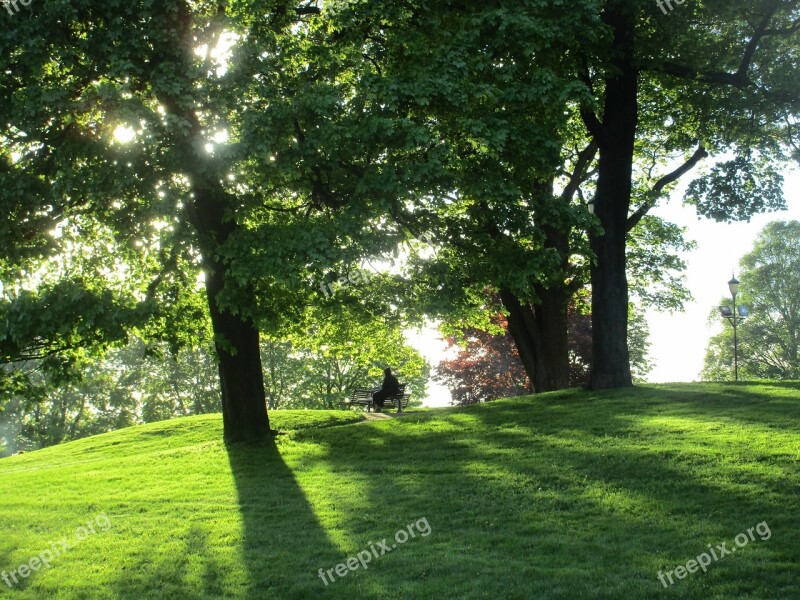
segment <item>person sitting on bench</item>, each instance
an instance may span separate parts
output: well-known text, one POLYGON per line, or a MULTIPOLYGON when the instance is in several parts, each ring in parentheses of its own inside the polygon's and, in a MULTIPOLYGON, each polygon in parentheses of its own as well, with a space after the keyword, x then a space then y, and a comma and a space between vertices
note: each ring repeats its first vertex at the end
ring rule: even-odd
POLYGON ((400 384, 397 378, 392 373, 391 369, 387 367, 384 371, 384 377, 381 388, 375 391, 372 396, 375 410, 379 411, 384 405, 386 398, 398 394, 400 389, 400 384))

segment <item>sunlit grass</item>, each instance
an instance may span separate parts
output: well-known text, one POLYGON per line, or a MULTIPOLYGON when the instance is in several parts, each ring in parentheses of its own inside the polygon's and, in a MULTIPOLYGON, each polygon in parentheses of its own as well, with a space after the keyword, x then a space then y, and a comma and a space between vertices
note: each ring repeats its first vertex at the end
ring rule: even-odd
POLYGON ((789 598, 800 597, 797 568, 800 557, 800 436, 800 384, 706 385, 651 386, 603 393, 569 391, 472 407, 408 413, 401 418, 365 422, 355 413, 318 411, 275 411, 272 424, 283 431, 275 446, 224 448, 219 415, 201 416, 131 428, 0 461, 0 510, 3 516, 0 571, 15 569, 102 512, 112 527, 92 534, 12 588, 0 581, 0 598, 421 598, 789 598), (677 568, 707 549, 763 522, 768 523, 772 537, 759 539, 665 589, 656 573, 677 568), (318 575, 366 549, 424 517, 431 534, 417 537, 326 585, 318 575))

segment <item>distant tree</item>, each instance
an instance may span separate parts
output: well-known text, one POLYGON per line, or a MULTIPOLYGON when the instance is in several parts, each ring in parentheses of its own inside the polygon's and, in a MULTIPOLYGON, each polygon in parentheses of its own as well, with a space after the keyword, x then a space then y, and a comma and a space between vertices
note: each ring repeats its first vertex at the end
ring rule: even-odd
POLYGON ((650 344, 649 337, 649 328, 644 314, 637 305, 631 304, 629 308, 627 340, 629 351, 631 371, 634 382, 644 382, 655 364, 649 355, 650 344))
POLYGON ((37 368, 35 360, 28 364, 30 384, 11 396, 5 410, 0 416, 0 441, 8 449, 30 449, 48 446, 137 424, 220 410, 218 380, 213 348, 184 348, 172 356, 165 345, 146 345, 138 339, 124 347, 112 350, 102 359, 94 360, 84 367, 80 378, 55 379, 51 372, 37 368))
MULTIPOLYGON (((740 260, 740 292, 737 298, 737 303, 748 307, 749 315, 738 328, 740 377, 759 379, 800 379, 800 221, 776 221, 766 226, 759 235, 751 251, 740 260)), ((704 379, 717 380, 731 378, 733 366, 733 330, 728 324, 724 324, 724 330, 709 341, 702 375, 704 379)), ((730 305, 732 299, 726 298, 719 304, 730 305)), ((715 308, 712 319, 720 320, 715 308)))
MULTIPOLYGON (((221 411, 217 365, 212 344, 195 348, 185 347, 173 351, 164 343, 146 343, 136 339, 124 347, 111 350, 103 357, 88 362, 82 369, 80 378, 59 379, 35 361, 28 361, 25 385, 18 386, 0 417, 0 455, 48 446, 137 424, 221 411)), ((405 342, 400 325, 387 320, 377 321, 370 317, 360 317, 352 307, 338 306, 330 313, 315 308, 308 317, 316 323, 313 330, 286 340, 262 339, 261 351, 266 393, 270 409, 300 408, 335 409, 352 388, 379 386, 384 366, 391 366, 408 386, 412 396, 410 406, 418 405, 425 396, 430 367, 423 357, 405 342)))
POLYGON ((499 315, 493 321, 495 326, 501 329, 503 333, 491 333, 472 327, 465 329, 461 338, 447 337, 448 349, 459 348, 457 357, 439 363, 435 370, 434 380, 447 386, 451 394, 451 403, 455 405, 466 405, 489 401, 505 397, 511 397, 534 393, 532 387, 512 338, 507 329, 508 325, 506 318, 499 315))
MULTIPOLYGON (((420 402, 425 396, 430 367, 426 360, 406 342, 400 323, 388 318, 364 315, 359 307, 348 301, 347 292, 369 293, 366 287, 357 292, 348 289, 337 293, 339 302, 329 310, 311 308, 307 321, 316 323, 311 331, 301 332, 291 338, 292 350, 291 359, 303 362, 300 377, 286 402, 280 407, 337 408, 339 403, 353 388, 378 387, 382 380, 384 368, 389 367, 396 373, 402 382, 408 384, 413 403, 420 402)), ((371 281, 365 286, 375 283, 371 281)))
POLYGON ((132 376, 138 376, 136 388, 141 391, 136 394, 141 396, 141 418, 145 423, 178 417, 221 411, 218 372, 213 346, 209 346, 194 348, 183 348, 175 355, 164 352, 142 359, 134 368, 138 367, 139 372, 133 371, 132 376))

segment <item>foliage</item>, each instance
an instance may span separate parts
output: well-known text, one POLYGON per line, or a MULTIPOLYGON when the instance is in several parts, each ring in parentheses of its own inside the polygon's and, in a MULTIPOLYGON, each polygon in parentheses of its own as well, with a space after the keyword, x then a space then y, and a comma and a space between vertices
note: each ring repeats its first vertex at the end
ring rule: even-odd
POLYGON ((495 400, 500 398, 519 396, 532 393, 531 386, 511 337, 506 330, 508 324, 502 316, 498 316, 493 320, 495 325, 503 329, 504 333, 500 335, 486 332, 476 328, 466 328, 457 339, 451 336, 447 338, 447 351, 458 350, 456 358, 443 360, 435 368, 434 380, 449 387, 452 405, 466 405, 495 400))
POLYGON ((39 393, 33 396, 28 389, 21 389, 11 396, 5 412, 0 418, 10 448, 27 449, 49 446, 138 424, 184 416, 220 411, 216 364, 209 350, 185 348, 175 355, 170 355, 166 345, 146 344, 137 339, 128 345, 112 350, 102 357, 96 357, 83 366, 79 376, 66 380, 55 378, 46 370, 40 368, 41 361, 30 361, 25 367, 29 372, 28 380, 39 393))
POLYGON ((653 215, 646 215, 630 233, 626 251, 628 278, 631 294, 636 300, 637 306, 659 310, 681 310, 685 303, 692 299, 691 293, 686 286, 684 271, 687 265, 681 255, 696 249, 696 243, 684 239, 684 229, 653 215))
POLYGON ((646 381, 648 375, 655 365, 649 354, 650 343, 649 340, 649 330, 645 314, 638 305, 629 304, 628 331, 628 336, 627 340, 630 353, 630 360, 631 372, 635 382, 642 383, 646 381))
POLYGON ((359 297, 374 298, 379 302, 384 302, 382 286, 385 280, 379 275, 338 291, 330 298, 320 298, 319 306, 308 308, 302 323, 309 324, 308 329, 298 329, 284 342, 268 341, 267 355, 264 359, 268 398, 272 407, 291 408, 334 408, 355 388, 379 387, 383 378, 383 370, 389 366, 411 393, 411 406, 418 405, 425 396, 430 367, 422 356, 407 344, 403 331, 404 320, 381 311, 376 314, 365 312, 359 297))
MULTIPOLYGON (((24 365, 29 377, 20 378, 0 419, 0 439, 5 439, 6 453, 53 445, 137 424, 220 411, 218 374, 212 347, 183 348, 173 355, 166 344, 146 344, 138 340, 87 362, 76 377, 65 380, 56 378, 41 367, 42 361, 30 361, 24 365)), ((383 322, 383 328, 368 320, 339 321, 337 317, 318 315, 317 328, 307 336, 295 336, 292 341, 262 340, 261 349, 269 409, 334 409, 356 387, 379 387, 385 366, 391 366, 412 393, 409 407, 419 406, 426 395, 429 367, 419 353, 407 345, 400 330, 383 322)), ((7 369, 0 372, 11 377, 20 371, 7 369)))
MULTIPOLYGON (((739 360, 740 379, 800 380, 800 221, 776 221, 767 225, 759 234, 752 249, 740 261, 741 272, 738 277, 741 283, 737 303, 749 308, 749 316, 738 326, 739 360)), ((703 377, 710 380, 730 379, 733 365, 733 329, 725 322, 722 332, 710 339, 706 355, 703 377)), ((724 298, 720 304, 730 306, 731 298, 724 298)), ((711 318, 718 321, 719 315, 715 309, 711 318)))
POLYGON ((585 225, 589 220, 584 210, 540 193, 540 183, 557 170, 561 160, 561 130, 566 127, 565 103, 576 98, 582 85, 570 80, 563 58, 571 44, 593 33, 591 12, 551 1, 512 7, 500 2, 470 4, 455 12, 447 3, 373 2, 345 3, 338 18, 359 22, 365 31, 365 54, 377 67, 356 86, 391 127, 404 131, 413 127, 417 152, 387 150, 389 165, 419 189, 410 202, 393 207, 390 217, 414 235, 427 234, 435 243, 436 252, 411 257, 406 280, 396 289, 408 311, 424 310, 454 323, 485 326, 492 313, 482 311, 485 288, 509 288, 525 299, 534 299, 532 285, 573 278, 571 273, 561 273, 558 255, 544 249, 543 226, 585 225))
POLYGON ((687 190, 686 198, 689 203, 695 205, 699 214, 713 219, 719 222, 749 221, 753 214, 776 211, 786 208, 783 192, 783 177, 776 165, 769 157, 748 155, 715 164, 708 175, 691 182, 687 190))
POLYGON ((379 388, 383 378, 383 369, 389 366, 402 382, 408 384, 407 390, 411 395, 409 407, 419 406, 426 395, 429 367, 425 360, 414 349, 407 345, 402 336, 390 330, 369 329, 367 338, 356 338, 349 340, 347 347, 338 347, 334 344, 310 345, 295 345, 288 343, 267 342, 263 358, 265 365, 265 382, 270 408, 317 408, 333 409, 356 388, 379 388))

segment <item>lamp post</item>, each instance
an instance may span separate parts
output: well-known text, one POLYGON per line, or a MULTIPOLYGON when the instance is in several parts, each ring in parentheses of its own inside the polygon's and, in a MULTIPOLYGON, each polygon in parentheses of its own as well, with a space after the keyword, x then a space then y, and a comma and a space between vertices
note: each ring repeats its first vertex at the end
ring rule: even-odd
POLYGON ((748 311, 746 307, 740 305, 737 310, 736 299, 738 294, 740 282, 733 276, 728 283, 729 290, 731 294, 733 302, 733 309, 726 306, 719 306, 721 316, 732 323, 734 335, 734 363, 735 381, 739 381, 738 372, 738 331, 737 333, 738 324, 748 316, 748 311))

